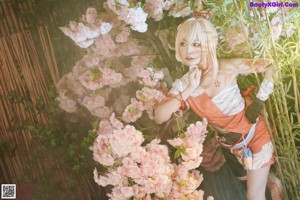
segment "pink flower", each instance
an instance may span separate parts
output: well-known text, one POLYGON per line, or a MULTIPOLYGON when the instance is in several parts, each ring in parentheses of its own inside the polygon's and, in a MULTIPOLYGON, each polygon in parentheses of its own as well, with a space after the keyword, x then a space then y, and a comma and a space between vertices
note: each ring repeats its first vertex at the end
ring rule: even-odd
POLYGON ((175 6, 169 11, 169 16, 172 16, 176 18, 181 17, 185 17, 191 14, 192 12, 191 8, 185 4, 179 4, 175 6))
POLYGON ((97 133, 100 134, 112 134, 113 132, 113 128, 111 124, 108 120, 104 119, 100 121, 99 126, 97 133))
POLYGON ((167 0, 164 2, 163 9, 165 10, 169 10, 172 5, 174 5, 175 1, 176 0, 167 0))
POLYGON ((133 122, 134 122, 142 116, 142 113, 144 109, 142 102, 135 100, 137 99, 132 98, 131 100, 131 104, 126 107, 124 112, 123 115, 123 120, 128 123, 133 122))
POLYGON ((203 122, 198 121, 198 122, 195 123, 197 124, 192 124, 188 127, 186 132, 184 133, 188 136, 197 135, 201 135, 201 140, 203 143, 205 136, 205 135, 207 132, 206 128, 207 124, 207 120, 205 119, 204 118, 203 122))
POLYGON ((112 136, 108 134, 100 134, 102 135, 98 135, 98 136, 91 147, 90 148, 93 152, 93 159, 103 165, 107 166, 111 166, 115 163, 115 159, 111 153, 112 151, 110 145, 110 141, 112 136))
POLYGON ((103 107, 105 105, 105 101, 103 97, 101 96, 97 96, 93 95, 95 96, 88 96, 84 97, 83 102, 82 100, 82 104, 89 110, 92 110, 97 108, 99 107, 103 107))
POLYGON ((186 148, 184 153, 182 155, 182 159, 185 161, 195 159, 200 156, 201 152, 202 154, 202 149, 190 148, 186 148))
POLYGON ((121 185, 119 185, 113 188, 111 193, 107 194, 108 197, 110 197, 110 199, 115 200, 119 200, 130 199, 133 194, 133 188, 131 187, 125 187, 121 185))
POLYGON ((85 87, 88 89, 93 90, 99 89, 102 88, 107 85, 110 85, 110 87, 116 87, 116 86, 122 79, 122 75, 121 73, 117 73, 113 70, 108 68, 100 68, 94 67, 96 68, 91 68, 80 76, 79 79, 80 83, 85 87))
POLYGON ((182 165, 188 169, 195 169, 199 167, 202 161, 202 157, 198 157, 195 159, 182 162, 182 165))
POLYGON ((116 49, 116 55, 121 56, 131 56, 136 55, 141 53, 141 48, 138 44, 136 40, 130 40, 125 43, 121 45, 120 45, 118 49, 116 49))
POLYGON ((91 8, 91 7, 86 10, 86 15, 83 15, 82 18, 83 21, 88 23, 93 24, 95 23, 95 20, 97 16, 97 12, 95 8, 91 8))
POLYGON ((144 68, 148 66, 149 64, 154 58, 153 56, 134 56, 131 62, 131 66, 138 68, 144 68))
POLYGON ((95 152, 93 158, 96 161, 101 164, 105 166, 112 166, 115 162, 115 160, 112 155, 107 153, 103 153, 95 152))
POLYGON ((145 3, 145 8, 144 6, 145 11, 149 14, 150 17, 154 18, 155 21, 159 21, 161 20, 163 16, 163 12, 164 2, 163 0, 146 0, 145 3))
POLYGON ((153 140, 148 144, 146 146, 147 151, 151 153, 159 155, 166 160, 164 161, 166 162, 170 162, 170 158, 168 153, 168 149, 167 146, 163 145, 159 145, 160 141, 159 139, 155 139, 153 140))
POLYGON ((86 48, 90 46, 95 42, 95 38, 99 37, 100 34, 106 34, 111 30, 112 26, 108 23, 104 22, 99 26, 100 25, 95 25, 80 23, 76 24, 78 23, 71 21, 70 24, 70 28, 63 27, 59 28, 78 45, 82 48, 86 48))
POLYGON ((139 76, 140 77, 142 78, 142 82, 141 80, 140 83, 145 85, 147 86, 154 87, 158 84, 159 80, 163 79, 164 75, 162 71, 155 70, 149 67, 145 70, 140 71, 139 76))
POLYGON ((151 75, 149 70, 142 70, 139 74, 140 77, 145 78, 150 77, 150 75, 151 75))
POLYGON ((59 107, 67 112, 72 113, 76 112, 77 110, 77 102, 68 97, 62 93, 55 99, 59 102, 59 107))
POLYGON ((177 146, 181 146, 183 143, 182 139, 180 138, 175 138, 171 140, 167 140, 169 144, 173 146, 173 147, 177 146))
POLYGON ((91 110, 91 114, 97 117, 102 118, 108 118, 110 116, 111 112, 112 112, 110 108, 106 106, 102 106, 104 107, 97 108, 93 110, 91 110))
POLYGON ((123 187, 120 189, 122 194, 127 198, 129 198, 133 196, 133 188, 131 187, 123 187))
POLYGON ((115 186, 120 185, 123 179, 122 176, 115 171, 113 171, 109 173, 105 176, 100 175, 97 183, 102 186, 104 187, 108 185, 112 185, 115 186))
POLYGON ((144 140, 142 133, 139 131, 138 131, 132 126, 127 125, 124 129, 125 130, 116 130, 114 131, 112 140, 110 141, 112 149, 115 154, 119 156, 125 156, 136 149, 137 147, 141 145, 144 140))
POLYGON ((95 55, 91 56, 87 55, 82 59, 85 65, 89 67, 93 67, 97 66, 100 62, 100 60, 98 56, 95 55))
POLYGON ((115 118, 115 113, 112 113, 110 117, 110 122, 112 125, 114 129, 119 130, 123 128, 124 128, 124 126, 120 121, 115 118))
POLYGON ((123 43, 127 41, 130 34, 130 28, 125 26, 124 25, 121 29, 121 32, 117 35, 115 39, 117 41, 115 42, 122 43, 123 43))
POLYGON ((104 34, 106 35, 101 35, 97 38, 95 43, 96 47, 93 49, 95 53, 101 55, 105 57, 110 57, 115 54, 114 53, 114 52, 117 47, 117 46, 111 38, 111 35, 109 34, 104 34))

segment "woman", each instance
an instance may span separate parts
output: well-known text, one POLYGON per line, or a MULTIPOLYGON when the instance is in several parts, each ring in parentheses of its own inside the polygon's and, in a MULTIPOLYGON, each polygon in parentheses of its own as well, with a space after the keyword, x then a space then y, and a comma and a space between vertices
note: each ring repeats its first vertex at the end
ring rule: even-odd
POLYGON ((245 75, 255 71, 262 72, 268 66, 267 62, 260 60, 253 62, 248 59, 239 59, 217 60, 216 53, 216 48, 218 40, 217 32, 213 26, 208 20, 201 18, 190 18, 178 27, 175 46, 176 50, 176 59, 189 67, 189 72, 179 79, 174 82, 171 90, 166 98, 155 107, 155 121, 160 124, 170 119, 173 113, 181 109, 190 108, 198 115, 207 119, 210 124, 219 132, 221 145, 225 148, 230 148, 233 153, 237 156, 248 170, 247 179, 247 200, 265 200, 265 191, 270 165, 274 164, 273 146, 264 120, 262 116, 258 117, 260 110, 255 108, 262 107, 262 103, 267 99, 273 88, 272 72, 272 68, 268 68, 265 73, 265 78, 255 100, 254 100, 250 110, 246 110, 250 102, 248 99, 244 100, 237 85, 237 76, 241 74, 245 75), (253 155, 249 157, 249 148, 253 155), (247 113, 248 118, 244 115, 247 113))

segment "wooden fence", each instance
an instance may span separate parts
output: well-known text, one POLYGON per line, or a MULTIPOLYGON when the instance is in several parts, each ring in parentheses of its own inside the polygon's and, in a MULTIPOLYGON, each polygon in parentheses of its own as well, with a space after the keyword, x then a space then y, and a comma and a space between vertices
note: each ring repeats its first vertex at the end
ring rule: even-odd
MULTIPOLYGON (((23 1, 21 2, 0 1, 0 115, 0 145, 9 144, 8 148, 2 148, 2 157, 0 154, 0 183, 17 183, 17 191, 28 190, 32 185, 25 184, 20 178, 25 175, 32 177, 39 182, 40 177, 40 173, 47 170, 47 163, 54 162, 60 163, 61 161, 53 161, 44 153, 45 158, 43 163, 39 163, 30 169, 25 170, 27 161, 32 158, 30 144, 32 136, 29 130, 21 122, 47 125, 47 116, 42 112, 27 109, 25 104, 17 101, 8 100, 11 97, 23 97, 34 104, 36 103, 36 97, 40 97, 44 102, 49 103, 48 88, 49 84, 59 81, 59 75, 49 34, 47 27, 39 26, 33 29, 29 29, 28 25, 17 12, 20 9, 32 10, 32 3, 23 1), (6 149, 15 149, 15 155, 12 156, 6 149)), ((74 192, 77 199, 92 199, 90 194, 93 187, 90 182, 81 177, 79 175, 76 179, 80 186, 74 192)), ((68 183, 68 174, 62 170, 56 172, 53 180, 60 180, 64 185, 68 183)), ((69 184, 63 187, 70 187, 69 184)), ((24 193, 19 196, 25 196, 24 193)), ((34 184, 32 189, 35 190, 34 184)), ((31 199, 34 197, 27 197, 31 199)))

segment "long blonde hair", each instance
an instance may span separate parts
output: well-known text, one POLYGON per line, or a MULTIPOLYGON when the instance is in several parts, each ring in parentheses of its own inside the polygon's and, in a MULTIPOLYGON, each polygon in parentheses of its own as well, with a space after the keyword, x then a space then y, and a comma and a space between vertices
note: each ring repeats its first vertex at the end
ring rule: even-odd
POLYGON ((211 22, 203 18, 190 18, 184 22, 178 27, 178 31, 176 37, 175 47, 176 53, 175 55, 177 60, 180 62, 183 61, 179 51, 180 44, 183 39, 187 40, 187 42, 191 43, 195 40, 199 41, 202 47, 207 47, 208 53, 207 55, 202 55, 203 57, 202 61, 202 65, 212 69, 212 79, 207 83, 202 86, 207 86, 214 82, 217 76, 218 70, 218 65, 216 53, 216 49, 218 42, 218 37, 217 32, 211 22))

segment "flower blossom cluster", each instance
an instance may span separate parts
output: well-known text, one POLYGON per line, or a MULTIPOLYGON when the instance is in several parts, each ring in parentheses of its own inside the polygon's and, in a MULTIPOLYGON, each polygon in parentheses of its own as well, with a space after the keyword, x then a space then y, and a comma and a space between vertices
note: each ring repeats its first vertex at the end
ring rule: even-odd
POLYGON ((171 8, 173 9, 170 9, 169 16, 172 16, 176 18, 181 17, 185 17, 191 15, 193 11, 190 6, 190 2, 188 3, 184 2, 186 1, 180 0, 175 4, 175 6, 171 8))
MULTIPOLYGON (((239 22, 233 22, 231 26, 223 32, 220 36, 220 38, 223 38, 227 41, 221 46, 221 50, 225 53, 233 53, 239 56, 247 51, 249 54, 249 48, 247 44, 248 39, 252 47, 258 47, 257 42, 261 42, 266 37, 265 33, 270 31, 270 34, 276 42, 282 37, 291 37, 294 33, 296 29, 294 24, 290 17, 288 12, 284 9, 279 11, 278 7, 268 7, 259 11, 258 19, 262 23, 248 23, 243 25, 239 22), (267 18, 268 14, 270 22, 270 28, 268 25, 267 18), (266 31, 262 31, 262 27, 266 27, 266 31), (263 24, 265 26, 260 26, 263 24), (282 19, 285 18, 285 20, 282 19)), ((250 12, 250 17, 254 18, 255 16, 252 10, 250 12)), ((266 43, 267 49, 272 47, 270 44, 266 43)), ((270 42, 272 40, 267 40, 270 42)))
POLYGON ((151 87, 155 87, 158 83, 160 81, 164 78, 164 76, 163 72, 159 70, 155 70, 152 68, 148 67, 147 69, 141 71, 138 76, 143 79, 139 81, 140 83, 140 84, 151 87))
MULTIPOLYGON (((291 37, 295 31, 296 29, 293 23, 289 21, 289 16, 287 10, 283 9, 283 13, 282 15, 282 10, 278 10, 278 7, 269 7, 265 9, 267 10, 262 10, 260 13, 260 20, 263 21, 267 21, 267 17, 266 15, 270 13, 276 13, 271 19, 270 23, 271 27, 271 32, 275 41, 279 40, 280 36, 289 37, 291 37), (285 16, 286 20, 285 24, 284 25, 282 17, 285 16)), ((253 18, 254 15, 252 11, 251 10, 250 14, 253 18)), ((254 37, 258 37, 258 34, 254 34, 254 37)))
MULTIPOLYGON (((122 43, 120 48, 112 47, 114 45, 119 46, 112 41, 108 42, 103 38, 112 38, 108 35, 103 37, 102 36, 97 39, 102 38, 100 40, 107 43, 101 43, 101 50, 97 48, 98 42, 94 47, 95 52, 87 55, 77 62, 72 71, 64 76, 57 84, 59 93, 59 97, 57 99, 61 108, 68 112, 76 112, 78 109, 78 104, 83 106, 94 116, 102 118, 108 118, 114 108, 118 109, 116 112, 120 114, 130 102, 130 97, 122 100, 117 98, 117 102, 113 103, 113 107, 109 107, 105 104, 109 99, 109 95, 114 88, 118 88, 138 79, 140 74, 148 65, 154 57, 150 55, 132 57, 131 63, 131 67, 125 67, 118 59, 118 57, 128 53, 137 54, 140 52, 136 47, 136 43, 128 42, 122 43), (123 53, 115 50, 125 48, 123 53), (105 46, 108 46, 105 51, 105 46)), ((161 76, 157 74, 156 77, 161 76)))
POLYGON ((85 24, 83 23, 77 23, 73 21, 70 21, 69 27, 62 27, 60 28, 64 34, 71 38, 76 44, 82 48, 87 48, 92 45, 95 41, 96 38, 100 36, 100 34, 103 35, 107 34, 112 28, 112 24, 105 22, 101 22, 101 20, 96 19, 97 15, 96 9, 92 8, 88 8, 86 13, 83 17, 85 24))
POLYGON ((118 19, 123 20, 123 21, 131 26, 131 29, 140 32, 146 32, 148 27, 147 22, 146 24, 147 16, 148 14, 141 8, 139 4, 134 7, 130 7, 129 3, 125 0, 120 0, 114 1, 116 0, 107 0, 105 3, 105 7, 112 11, 116 14, 118 15, 118 19))
POLYGON ((94 160, 105 166, 113 166, 117 158, 122 157, 126 157, 130 153, 134 151, 141 145, 144 140, 143 136, 141 132, 136 130, 133 126, 128 125, 124 127, 124 126, 119 120, 115 118, 115 114, 112 113, 109 121, 105 119, 100 122, 98 132, 97 130, 98 136, 94 142, 94 145, 90 148, 93 152, 94 160))
POLYGON ((203 191, 197 189, 200 185, 203 179, 203 177, 198 170, 192 170, 198 168, 202 161, 201 155, 203 148, 203 143, 205 139, 207 132, 206 128, 207 126, 207 121, 205 118, 202 123, 199 121, 194 124, 191 124, 183 134, 179 137, 167 141, 177 150, 175 154, 181 155, 182 162, 177 166, 175 166, 175 172, 173 176, 173 184, 171 192, 167 199, 203 199, 203 191))
POLYGON ((77 102, 70 98, 65 95, 65 93, 60 93, 60 94, 56 99, 58 102, 60 107, 67 112, 72 113, 76 112, 78 108, 77 106, 77 102))
POLYGON ((89 70, 88 70, 80 76, 79 75, 79 80, 81 84, 85 87, 90 90, 94 90, 103 88, 103 87, 108 85, 111 87, 122 81, 122 74, 120 73, 118 73, 111 69, 107 68, 97 67, 93 67, 95 68, 89 68, 89 70))
POLYGON ((124 25, 120 28, 121 32, 118 34, 117 34, 115 38, 116 42, 121 43, 123 43, 127 41, 131 32, 129 27, 128 27, 124 25))
POLYGON ((145 3, 145 10, 149 15, 151 17, 156 21, 160 21, 163 17, 163 11, 165 10, 169 10, 171 6, 175 4, 175 0, 146 0, 145 3))
MULTIPOLYGON (((61 80, 57 84, 59 95, 57 99, 61 108, 66 111, 74 113, 74 112, 78 111, 78 105, 83 106, 94 116, 107 119, 114 109, 119 114, 123 112, 125 108, 130 102, 130 97, 125 99, 117 101, 109 106, 106 105, 109 99, 109 95, 114 88, 118 88, 136 80, 141 71, 150 63, 154 56, 150 55, 138 55, 141 54, 147 54, 147 52, 140 46, 136 40, 129 39, 130 30, 127 26, 121 25, 115 22, 120 28, 121 32, 117 34, 115 38, 121 34, 119 43, 116 43, 113 39, 113 35, 111 34, 100 35, 91 49, 88 54, 78 61, 71 72, 63 76, 61 80), (126 66, 119 60, 125 56, 131 56, 131 67, 126 66)), ((90 14, 83 17, 83 21, 87 23, 96 23, 91 16, 95 16, 89 8, 86 12, 90 14)))
POLYGON ((102 186, 113 185, 114 187, 112 191, 108 196, 112 199, 128 199, 132 197, 144 198, 151 194, 154 194, 158 197, 164 197, 164 195, 169 193, 172 183, 171 177, 174 172, 168 153, 168 148, 164 145, 160 145, 160 140, 155 139, 144 147, 140 146, 144 140, 142 133, 129 125, 125 126, 112 114, 109 121, 107 120, 102 120, 99 125, 98 136, 90 148, 93 152, 94 160, 103 165, 110 167, 106 175, 99 175, 96 169, 94 172, 94 178, 97 183, 102 186))
POLYGON ((110 68, 105 66, 105 62, 101 61, 97 56, 91 57, 86 55, 82 60, 78 61, 72 72, 63 76, 63 77, 57 84, 59 95, 57 99, 61 108, 68 112, 76 112, 78 104, 83 106, 93 115, 97 117, 104 118, 108 118, 112 111, 111 107, 106 106, 106 103, 109 99, 109 94, 111 93, 112 89, 123 85, 123 77, 122 73, 117 72, 110 68))
POLYGON ((141 90, 136 91, 136 99, 134 98, 131 99, 131 104, 128 105, 125 109, 123 115, 123 120, 128 123, 133 122, 134 122, 142 116, 143 111, 146 111, 150 119, 154 119, 153 110, 154 110, 154 106, 159 102, 165 97, 164 93, 156 88, 154 87, 158 86, 159 81, 163 80, 164 75, 162 71, 155 70, 151 68, 146 68, 148 69, 143 70, 142 69, 138 75, 141 79, 142 78, 139 82, 144 86, 141 90))
POLYGON ((288 23, 283 24, 283 19, 282 21, 281 16, 277 15, 271 20, 271 32, 275 40, 278 40, 280 37, 281 36, 291 37, 295 31, 296 29, 293 23, 288 23))
MULTIPOLYGON (((124 200, 132 198, 155 200, 166 198, 170 200, 183 199, 195 199, 199 200, 203 199, 204 192, 197 189, 202 182, 203 178, 198 171, 194 170, 197 166, 187 168, 184 162, 178 165, 172 164, 168 152, 167 146, 159 144, 161 140, 155 139, 145 146, 140 146, 144 140, 141 132, 137 131, 134 127, 129 125, 125 126, 112 114, 109 120, 102 120, 99 125, 98 136, 90 148, 93 152, 94 160, 107 167, 107 172, 103 175, 98 173, 97 169, 94 170, 94 178, 96 183, 104 187, 111 185, 113 186, 111 193, 106 195, 113 200, 124 200)), ((191 147, 188 145, 195 145, 197 153, 204 140, 206 132, 206 120, 190 126, 182 137, 173 139, 170 143, 181 140, 180 146, 184 147, 191 147), (196 141, 190 142, 196 138, 196 141)), ((193 153, 193 155, 189 154, 190 158, 186 155, 185 161, 200 158, 200 155, 193 153)), ((211 196, 209 199, 213 199, 211 196)))
POLYGON ((164 11, 169 12, 168 15, 175 17, 185 17, 191 14, 192 12, 190 3, 182 0, 177 1, 173 0, 145 0, 145 4, 142 9, 140 1, 134 5, 130 3, 126 0, 108 0, 104 3, 104 7, 113 12, 118 16, 118 19, 123 20, 125 23, 130 25, 131 29, 140 32, 146 32, 148 28, 146 21, 147 17, 151 17, 156 21, 160 21, 164 15, 164 11))

